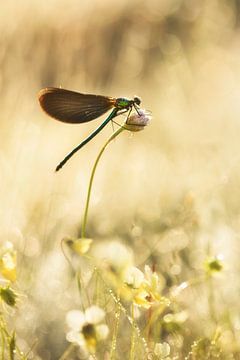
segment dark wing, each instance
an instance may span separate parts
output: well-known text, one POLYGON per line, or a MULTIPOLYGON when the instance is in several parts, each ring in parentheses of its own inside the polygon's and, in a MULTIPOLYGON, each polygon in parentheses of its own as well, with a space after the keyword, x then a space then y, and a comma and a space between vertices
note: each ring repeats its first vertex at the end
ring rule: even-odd
POLYGON ((85 94, 80 93, 59 88, 53 88, 49 88, 43 89, 39 92, 39 101, 41 106, 46 113, 52 117, 60 121, 68 123, 82 123, 90 121, 95 119, 103 114, 115 106, 116 99, 99 95, 85 94))

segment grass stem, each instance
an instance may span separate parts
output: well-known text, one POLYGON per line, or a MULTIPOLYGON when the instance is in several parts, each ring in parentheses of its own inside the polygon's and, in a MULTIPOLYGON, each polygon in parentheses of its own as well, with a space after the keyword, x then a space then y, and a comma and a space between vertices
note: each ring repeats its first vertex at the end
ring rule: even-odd
POLYGON ((97 166, 102 155, 107 146, 109 145, 111 141, 117 137, 124 129, 123 127, 120 127, 112 134, 101 149, 96 159, 92 170, 88 187, 87 198, 84 212, 83 219, 81 234, 81 237, 85 239, 87 221, 88 217, 89 204, 90 200, 93 182, 97 166))

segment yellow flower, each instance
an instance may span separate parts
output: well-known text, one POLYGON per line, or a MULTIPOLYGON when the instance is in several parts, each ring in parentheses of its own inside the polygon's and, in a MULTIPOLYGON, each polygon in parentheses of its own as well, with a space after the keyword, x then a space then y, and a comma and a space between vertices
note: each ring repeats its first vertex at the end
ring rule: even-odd
POLYGON ((64 241, 69 247, 71 250, 79 255, 83 255, 87 253, 89 251, 91 244, 93 240, 88 238, 81 238, 75 239, 69 238, 65 238, 64 241))
POLYGON ((4 278, 12 282, 16 281, 16 276, 17 278, 16 271, 16 265, 17 257, 16 252, 13 248, 13 247, 12 243, 8 242, 6 242, 2 248, 0 250, 0 271, 4 278))
POLYGON ((160 279, 157 273, 152 271, 149 266, 145 265, 145 274, 136 267, 132 267, 127 270, 125 274, 125 282, 132 291, 132 298, 134 303, 139 306, 148 309, 153 305, 161 302, 165 299, 161 296, 162 284, 160 283, 160 279))
POLYGON ((220 253, 220 255, 210 257, 205 260, 204 264, 205 270, 208 275, 212 275, 221 272, 223 269, 223 257, 220 253))
POLYGON ((145 267, 145 281, 144 286, 146 290, 149 294, 149 301, 154 302, 159 301, 161 297, 160 294, 161 289, 162 291, 162 283, 160 283, 160 279, 157 273, 152 271, 150 267, 147 264, 145 267))

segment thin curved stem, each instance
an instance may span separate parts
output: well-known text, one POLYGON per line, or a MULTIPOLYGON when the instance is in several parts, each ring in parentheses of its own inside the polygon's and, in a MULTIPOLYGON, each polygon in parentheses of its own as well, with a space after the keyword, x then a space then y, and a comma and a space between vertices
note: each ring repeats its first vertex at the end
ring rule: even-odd
POLYGON ((81 238, 85 238, 85 234, 87 221, 88 215, 89 205, 91 194, 93 181, 97 166, 102 155, 107 146, 109 145, 111 141, 115 139, 124 129, 125 128, 121 127, 115 131, 109 138, 100 151, 96 159, 91 173, 88 189, 87 198, 84 212, 83 219, 81 234, 81 238))

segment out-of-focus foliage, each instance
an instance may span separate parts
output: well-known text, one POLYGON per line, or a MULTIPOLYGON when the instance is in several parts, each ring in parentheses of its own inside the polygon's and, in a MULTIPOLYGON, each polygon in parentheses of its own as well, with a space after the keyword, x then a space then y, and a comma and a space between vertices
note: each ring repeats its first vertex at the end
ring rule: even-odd
POLYGON ((98 349, 98 336, 95 328, 82 323, 81 332, 84 345, 89 340, 99 359, 105 358, 118 359, 129 358, 144 359, 148 349, 152 358, 191 359, 240 359, 239 279, 240 181, 239 155, 240 113, 240 73, 239 20, 240 2, 236 0, 160 0, 140 1, 78 0, 21 1, 11 0, 1 2, 0 21, 0 143, 0 222, 1 246, 10 241, 17 252, 17 272, 15 253, 1 254, 1 292, 14 294, 14 303, 2 302, 1 334, 5 342, 0 351, 21 357, 21 350, 28 358, 50 360, 60 358, 64 352, 66 359, 81 359, 83 354, 78 347, 72 349, 72 355, 65 352, 68 347, 65 318, 67 313, 75 309, 82 312, 94 304, 104 309, 109 336, 98 349), (90 171, 101 145, 112 132, 111 125, 84 148, 58 173, 53 173, 57 163, 94 128, 101 120, 82 125, 68 125, 50 119, 41 111, 37 99, 38 90, 47 86, 60 86, 81 92, 132 97, 136 94, 142 98, 142 106, 152 112, 153 120, 144 131, 129 136, 127 130, 106 150, 97 170, 92 193, 87 234, 92 243, 78 243, 90 171), (133 293, 124 278, 125 270, 133 266, 143 273, 146 264, 156 276, 141 281, 140 292, 133 293), (129 306, 136 293, 144 297, 146 308, 129 306), (71 239, 72 249, 66 248, 63 238, 71 239), (154 289, 158 278, 161 284, 158 297, 154 289), (89 256, 81 256, 89 246, 89 256))

